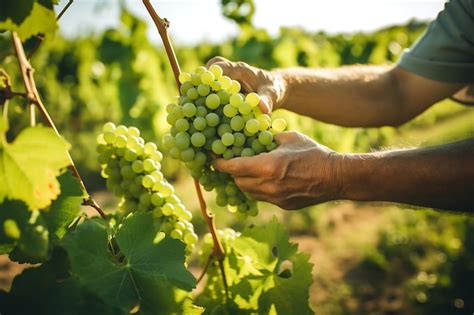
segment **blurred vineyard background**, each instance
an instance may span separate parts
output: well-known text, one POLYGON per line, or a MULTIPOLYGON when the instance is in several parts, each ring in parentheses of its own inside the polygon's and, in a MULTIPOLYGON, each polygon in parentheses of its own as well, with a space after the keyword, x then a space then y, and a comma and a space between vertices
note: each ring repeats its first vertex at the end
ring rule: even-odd
MULTIPOLYGON (((249 221, 257 223, 265 222, 274 215, 285 223, 301 249, 312 254, 314 281, 311 293, 311 303, 317 314, 474 314, 474 217, 400 205, 376 203, 359 203, 340 201, 288 212, 268 204, 261 204, 261 215, 249 221)), ((94 191, 105 207, 114 207, 114 200, 104 192, 104 182, 100 176, 95 150, 95 139, 104 122, 111 121, 139 127, 147 140, 160 141, 160 136, 168 130, 164 108, 177 94, 172 73, 162 47, 155 47, 146 36, 146 23, 124 9, 121 14, 121 24, 119 28, 73 39, 62 38, 59 34, 53 39, 47 39, 32 60, 40 93, 59 129, 72 145, 72 155, 89 188, 94 191)), ((426 23, 412 21, 406 25, 389 27, 370 33, 330 35, 323 33, 310 33, 298 28, 282 28, 277 36, 271 36, 264 30, 254 28, 249 17, 227 12, 227 16, 240 24, 240 35, 219 44, 202 43, 191 47, 175 47, 183 70, 191 71, 216 55, 266 68, 298 66, 307 67, 334 67, 353 64, 389 64, 395 62, 405 48, 410 46, 426 27, 426 23)), ((398 128, 344 128, 320 122, 280 110, 273 115, 286 118, 290 129, 299 130, 332 149, 342 152, 365 152, 393 147, 408 147, 440 144, 474 136, 474 109, 445 99, 412 121, 398 128)), ((198 205, 189 175, 178 162, 165 158, 164 171, 177 187, 178 194, 195 213, 195 223, 201 235, 207 231, 198 213, 198 205)), ((0 61, 9 74, 17 73, 17 64, 9 37, 0 36, 0 61)), ((208 194, 209 206, 216 212, 218 227, 240 227, 247 223, 215 205, 208 194)), ((11 106, 11 125, 18 129, 9 131, 11 136, 28 123, 24 103, 18 101, 11 106)), ((0 286, 9 287, 9 280, 2 275, 0 286)), ((22 82, 14 82, 18 91, 22 82)))

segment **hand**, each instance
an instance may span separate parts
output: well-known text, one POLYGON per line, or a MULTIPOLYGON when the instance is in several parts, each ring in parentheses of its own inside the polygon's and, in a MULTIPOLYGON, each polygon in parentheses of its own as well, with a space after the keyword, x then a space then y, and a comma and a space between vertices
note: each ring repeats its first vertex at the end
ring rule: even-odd
POLYGON ((341 155, 317 143, 301 133, 292 131, 293 132, 283 132, 275 136, 275 141, 279 145, 277 149, 268 153, 263 153, 253 157, 240 157, 227 160, 219 159, 214 162, 214 166, 217 170, 231 174, 239 188, 243 191, 249 193, 253 198, 275 204, 285 209, 297 209, 331 200, 338 199, 341 185, 339 167, 341 159, 341 155))
POLYGON ((274 109, 281 107, 284 101, 287 88, 282 76, 275 72, 268 71, 253 67, 243 62, 232 62, 222 57, 217 56, 209 60, 206 66, 207 68, 215 64, 220 66, 223 70, 224 74, 240 82, 244 91, 249 92, 255 92, 261 96, 260 107, 264 113, 269 113, 274 109))

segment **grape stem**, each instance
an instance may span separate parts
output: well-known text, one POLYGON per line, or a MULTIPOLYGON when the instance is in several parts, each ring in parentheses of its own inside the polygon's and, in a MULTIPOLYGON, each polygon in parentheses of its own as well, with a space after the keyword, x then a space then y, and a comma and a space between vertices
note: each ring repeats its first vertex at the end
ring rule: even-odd
MULTIPOLYGON (((208 263, 214 258, 218 261, 222 275, 223 282, 226 293, 228 292, 228 289, 225 271, 223 263, 225 253, 221 242, 217 234, 217 230, 215 225, 214 214, 208 210, 198 179, 194 179, 194 183, 202 214, 207 224, 213 239, 214 246, 209 258, 208 263)), ((168 30, 170 23, 166 18, 159 17, 149 0, 143 0, 143 3, 157 28, 163 43, 169 61, 173 72, 178 89, 180 88, 179 75, 181 71, 178 61, 169 37, 168 30)), ((208 266, 203 270, 206 271, 208 266)))
MULTIPOLYGON (((30 119, 33 120, 34 116, 34 112, 35 106, 39 110, 46 124, 53 129, 58 136, 61 136, 59 132, 45 107, 41 99, 37 90, 33 74, 34 73, 34 69, 26 57, 23 45, 17 33, 12 31, 12 39, 19 65, 21 76, 25 87, 26 97, 32 106, 30 109, 30 119)), ((93 207, 100 215, 104 219, 106 219, 105 214, 96 202, 91 198, 81 177, 73 161, 69 151, 66 152, 70 164, 69 168, 78 180, 83 191, 89 196, 83 200, 83 205, 87 205, 93 207)))

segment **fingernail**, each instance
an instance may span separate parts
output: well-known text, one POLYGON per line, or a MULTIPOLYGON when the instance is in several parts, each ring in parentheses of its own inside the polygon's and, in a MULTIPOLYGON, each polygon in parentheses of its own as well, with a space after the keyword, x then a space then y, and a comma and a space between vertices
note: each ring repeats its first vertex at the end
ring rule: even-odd
POLYGON ((267 96, 261 96, 259 106, 263 113, 267 114, 270 113, 270 109, 269 100, 267 96))

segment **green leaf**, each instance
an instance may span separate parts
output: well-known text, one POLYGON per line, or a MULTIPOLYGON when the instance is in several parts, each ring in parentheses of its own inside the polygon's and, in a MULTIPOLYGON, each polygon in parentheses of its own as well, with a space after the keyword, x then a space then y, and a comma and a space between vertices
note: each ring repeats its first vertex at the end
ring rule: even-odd
POLYGON ((275 218, 263 227, 249 227, 244 230, 241 235, 233 239, 225 238, 224 243, 226 250, 224 265, 229 286, 230 298, 226 299, 223 291, 222 278, 217 264, 212 264, 208 272, 208 281, 203 292, 198 299, 198 304, 202 305, 213 314, 267 314, 271 313, 282 314, 313 314, 308 302, 309 296, 309 288, 312 282, 312 264, 308 263, 309 255, 297 253, 297 245, 289 242, 289 235, 275 218))
POLYGON ((137 213, 126 218, 115 235, 116 240, 121 253, 112 253, 108 246, 108 240, 114 236, 104 225, 92 220, 88 220, 78 226, 76 230, 66 236, 63 240, 70 259, 73 272, 87 288, 98 295, 109 305, 115 305, 123 310, 128 311, 136 304, 140 304, 140 310, 149 313, 156 313, 157 309, 175 311, 180 307, 174 302, 173 287, 190 290, 196 286, 196 280, 184 267, 184 259, 185 245, 178 240, 166 238, 155 244, 154 239, 158 230, 154 226, 152 213, 137 213))
POLYGON ((57 178, 59 180, 61 193, 57 199, 53 201, 48 211, 43 212, 42 214, 45 219, 46 223, 51 235, 53 235, 59 239, 63 237, 66 232, 67 227, 77 216, 79 214, 81 205, 84 195, 78 180, 74 177, 70 171, 67 171, 57 178))
POLYGON ((8 143, 0 148, 0 181, 2 184, 0 187, 0 203, 6 198, 22 200, 28 205, 30 209, 43 209, 50 205, 51 201, 57 198, 59 194, 59 184, 56 178, 59 174, 61 169, 69 165, 67 150, 69 146, 61 137, 57 136, 51 128, 39 127, 32 127, 24 130, 20 133, 13 143, 8 143))
POLYGON ((88 314, 94 315, 121 314, 113 307, 107 306, 97 297, 91 294, 82 288, 78 281, 68 276, 66 272, 68 266, 67 255, 63 254, 62 248, 56 248, 51 261, 45 263, 38 267, 25 269, 21 274, 15 277, 10 292, 0 297, 0 302, 2 313, 9 314, 41 314, 56 315, 69 314, 73 315, 88 314))
POLYGON ((20 1, 14 0, 2 0, 2 9, 0 15, 0 29, 6 29, 13 32, 17 32, 21 39, 24 40, 32 36, 40 33, 45 35, 54 34, 57 28, 56 16, 52 6, 53 2, 48 0, 35 1, 31 0, 24 0, 20 1))

